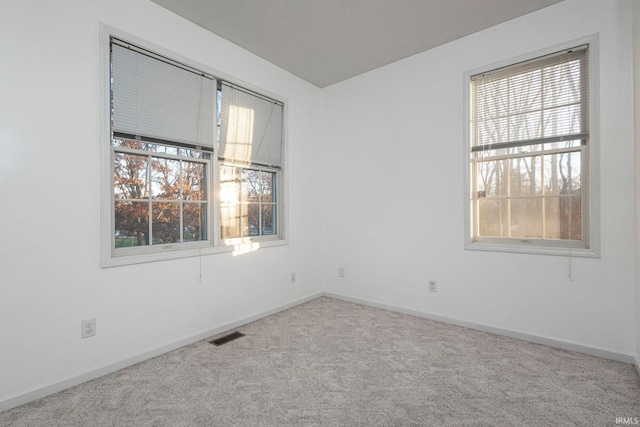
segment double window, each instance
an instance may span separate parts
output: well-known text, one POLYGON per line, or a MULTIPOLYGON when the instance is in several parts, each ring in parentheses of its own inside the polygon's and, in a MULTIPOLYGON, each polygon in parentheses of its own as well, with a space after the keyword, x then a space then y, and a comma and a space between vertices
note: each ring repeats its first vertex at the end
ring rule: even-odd
POLYGON ((584 45, 532 60, 471 76, 470 81, 470 144, 471 218, 470 237, 472 243, 563 248, 589 248, 589 152, 590 148, 589 111, 588 45, 584 45))
POLYGON ((146 254, 173 253, 160 259, 202 253, 203 249, 221 247, 248 241, 253 242, 281 241, 283 237, 282 186, 283 156, 283 104, 275 100, 111 36, 109 44, 110 142, 110 259, 133 258, 146 254))

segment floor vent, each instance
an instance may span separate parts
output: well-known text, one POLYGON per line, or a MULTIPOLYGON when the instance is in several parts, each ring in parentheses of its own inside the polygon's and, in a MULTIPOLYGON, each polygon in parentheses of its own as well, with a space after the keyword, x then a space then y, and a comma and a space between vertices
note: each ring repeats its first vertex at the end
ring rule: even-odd
POLYGON ((238 332, 234 332, 232 333, 224 336, 211 341, 209 342, 215 346, 219 346, 227 343, 234 340, 242 337, 245 336, 243 333, 238 332))

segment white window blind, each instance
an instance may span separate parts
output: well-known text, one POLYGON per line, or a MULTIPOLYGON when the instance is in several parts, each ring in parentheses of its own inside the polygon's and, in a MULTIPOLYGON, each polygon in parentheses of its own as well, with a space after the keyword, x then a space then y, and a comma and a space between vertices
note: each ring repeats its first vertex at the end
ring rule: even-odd
POLYGON ((259 165, 278 168, 282 168, 282 133, 283 105, 278 102, 249 92, 243 89, 222 82, 222 108, 220 122, 219 153, 218 155, 221 160, 237 163, 259 165))
POLYGON ((121 134, 181 143, 197 146, 213 148, 214 143, 216 84, 216 80, 159 57, 153 57, 138 50, 112 43, 112 85, 113 131, 121 134))
POLYGON ((587 109, 587 82, 586 45, 524 63, 473 76, 471 80, 472 152, 477 152, 572 140, 586 140, 588 136, 587 109))

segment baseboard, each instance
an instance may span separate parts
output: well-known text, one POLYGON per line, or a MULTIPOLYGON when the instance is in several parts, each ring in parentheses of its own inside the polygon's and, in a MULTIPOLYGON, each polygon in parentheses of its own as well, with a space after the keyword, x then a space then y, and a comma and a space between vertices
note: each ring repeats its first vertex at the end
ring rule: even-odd
POLYGON ((323 292, 324 296, 330 297, 373 307, 401 313, 459 326, 503 336, 505 336, 548 346, 595 356, 630 364, 635 365, 640 375, 640 361, 637 356, 630 353, 622 352, 600 347, 587 345, 547 336, 532 334, 520 331, 459 319, 388 304, 330 292, 323 292))
POLYGON ((159 345, 116 361, 75 373, 71 375, 38 385, 11 395, 0 401, 0 412, 5 411, 69 388, 114 372, 163 354, 194 343, 212 336, 226 332, 233 329, 323 296, 323 292, 318 292, 249 316, 243 317, 191 335, 159 345))

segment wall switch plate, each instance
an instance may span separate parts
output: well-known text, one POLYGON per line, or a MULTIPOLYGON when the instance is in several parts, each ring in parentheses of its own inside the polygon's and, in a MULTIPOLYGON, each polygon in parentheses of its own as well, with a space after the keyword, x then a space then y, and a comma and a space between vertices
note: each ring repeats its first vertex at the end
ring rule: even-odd
POLYGON ((291 283, 295 283, 296 281, 296 273, 294 272, 292 272, 290 276, 290 281, 291 283))
POLYGON ((340 278, 344 278, 345 276, 345 271, 344 267, 339 267, 338 272, 339 279, 340 278))
POLYGON ((92 319, 85 320, 81 322, 81 338, 87 338, 93 336, 95 336, 96 332, 96 319, 94 318, 92 319))

